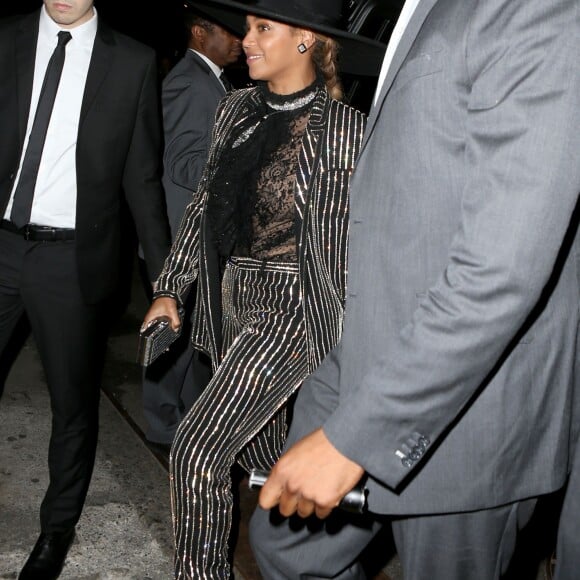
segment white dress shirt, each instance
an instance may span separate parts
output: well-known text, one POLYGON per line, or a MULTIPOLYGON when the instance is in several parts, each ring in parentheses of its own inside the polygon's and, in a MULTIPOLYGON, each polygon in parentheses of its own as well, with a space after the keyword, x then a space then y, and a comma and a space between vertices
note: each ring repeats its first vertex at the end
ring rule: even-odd
POLYGON ((223 84, 220 78, 220 76, 224 70, 218 66, 210 59, 205 55, 193 49, 188 49, 196 54, 209 66, 211 70, 217 78, 227 92, 227 88, 223 84))
POLYGON ((391 64, 393 57, 403 35, 420 1, 421 0, 406 0, 390 38, 385 55, 377 84, 376 91, 374 97, 374 104, 376 104, 377 100, 391 64))
MULTIPOLYGON (((79 26, 68 30, 73 36, 66 46, 65 61, 46 137, 36 183, 30 221, 34 224, 65 228, 75 228, 77 187, 76 170, 76 148, 81 106, 92 52, 97 30, 97 18, 96 10, 93 18, 79 26)), ((58 32, 62 30, 50 17, 43 6, 40 16, 31 103, 23 152, 11 197, 4 216, 6 220, 10 219, 14 190, 19 180, 22 163, 30 135, 43 81, 50 58, 57 44, 58 32)))

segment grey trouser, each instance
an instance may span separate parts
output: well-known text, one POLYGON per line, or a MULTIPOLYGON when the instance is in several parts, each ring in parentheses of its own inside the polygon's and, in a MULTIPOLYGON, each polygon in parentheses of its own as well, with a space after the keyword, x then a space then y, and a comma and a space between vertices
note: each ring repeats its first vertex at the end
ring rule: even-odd
POLYGON ((496 508, 464 513, 427 516, 400 517, 389 520, 369 516, 365 519, 336 513, 325 523, 302 525, 294 519, 275 522, 275 516, 258 508, 252 518, 250 531, 253 550, 264 578, 268 580, 303 580, 323 579, 356 580, 366 578, 361 565, 356 558, 384 525, 391 524, 398 554, 401 562, 405 580, 497 580, 507 569, 515 549, 518 532, 531 518, 536 502, 535 498, 496 508))
POLYGON ((575 458, 572 467, 572 472, 568 483, 564 502, 560 517, 556 555, 556 568, 554 580, 578 580, 580 576, 580 440, 576 448, 575 458))

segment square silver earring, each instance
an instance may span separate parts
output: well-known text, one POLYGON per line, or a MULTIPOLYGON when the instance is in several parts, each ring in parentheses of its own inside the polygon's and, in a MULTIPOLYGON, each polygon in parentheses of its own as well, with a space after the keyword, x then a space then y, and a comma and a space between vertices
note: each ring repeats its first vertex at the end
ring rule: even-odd
POLYGON ((307 46, 303 43, 300 43, 297 48, 300 53, 303 54, 308 50, 307 46))

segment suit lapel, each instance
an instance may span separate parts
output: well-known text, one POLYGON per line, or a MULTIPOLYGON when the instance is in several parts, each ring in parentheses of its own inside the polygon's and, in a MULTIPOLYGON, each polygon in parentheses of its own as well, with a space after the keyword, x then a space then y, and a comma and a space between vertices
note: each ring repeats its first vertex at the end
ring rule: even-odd
POLYGON ((115 40, 111 30, 104 24, 99 21, 98 29, 96 37, 89 67, 81 109, 80 120, 81 125, 110 68, 114 55, 115 40))
POLYGON ((414 13, 403 34, 395 52, 386 77, 379 94, 376 105, 372 107, 369 117, 362 147, 364 149, 373 130, 382 107, 399 70, 406 58, 414 42, 422 27, 425 20, 438 0, 421 0, 417 6, 414 13))
POLYGON ((226 93, 225 89, 219 80, 210 68, 207 63, 194 52, 192 50, 188 50, 186 54, 188 58, 192 60, 198 66, 209 76, 210 80, 224 97, 226 93))
MULTIPOLYGON (((319 90, 312 105, 311 111, 306 130, 302 140, 302 146, 298 157, 298 161, 296 183, 296 193, 295 198, 297 210, 297 219, 301 220, 312 188, 315 164, 319 159, 320 137, 324 129, 324 124, 327 118, 328 98, 325 90, 319 90)), ((301 230, 297 221, 297 232, 301 230)))
POLYGON ((320 89, 315 97, 306 130, 302 140, 302 146, 299 153, 295 189, 295 204, 296 208, 295 219, 295 229, 297 246, 296 250, 299 257, 301 272, 305 269, 306 252, 299 252, 300 247, 306 248, 307 240, 308 224, 310 217, 310 201, 315 185, 318 165, 321 161, 323 139, 322 138, 329 112, 329 98, 325 89, 320 89))
POLYGON ((23 143, 25 138, 32 94, 34 74, 36 50, 38 38, 38 29, 40 12, 34 17, 27 18, 22 24, 18 32, 16 41, 17 77, 18 115, 20 142, 23 143))

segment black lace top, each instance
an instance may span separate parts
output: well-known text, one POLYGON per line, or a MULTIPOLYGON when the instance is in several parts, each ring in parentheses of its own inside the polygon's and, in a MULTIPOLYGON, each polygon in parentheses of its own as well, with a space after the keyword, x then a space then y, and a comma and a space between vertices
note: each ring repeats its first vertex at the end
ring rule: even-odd
POLYGON ((263 101, 262 108, 256 116, 249 117, 246 123, 238 125, 231 137, 231 143, 220 160, 220 168, 209 187, 207 213, 221 256, 249 256, 261 260, 296 261, 296 212, 294 194, 299 151, 310 113, 310 108, 320 84, 319 80, 303 90, 289 95, 277 95, 268 91, 266 83, 260 84, 263 101))

